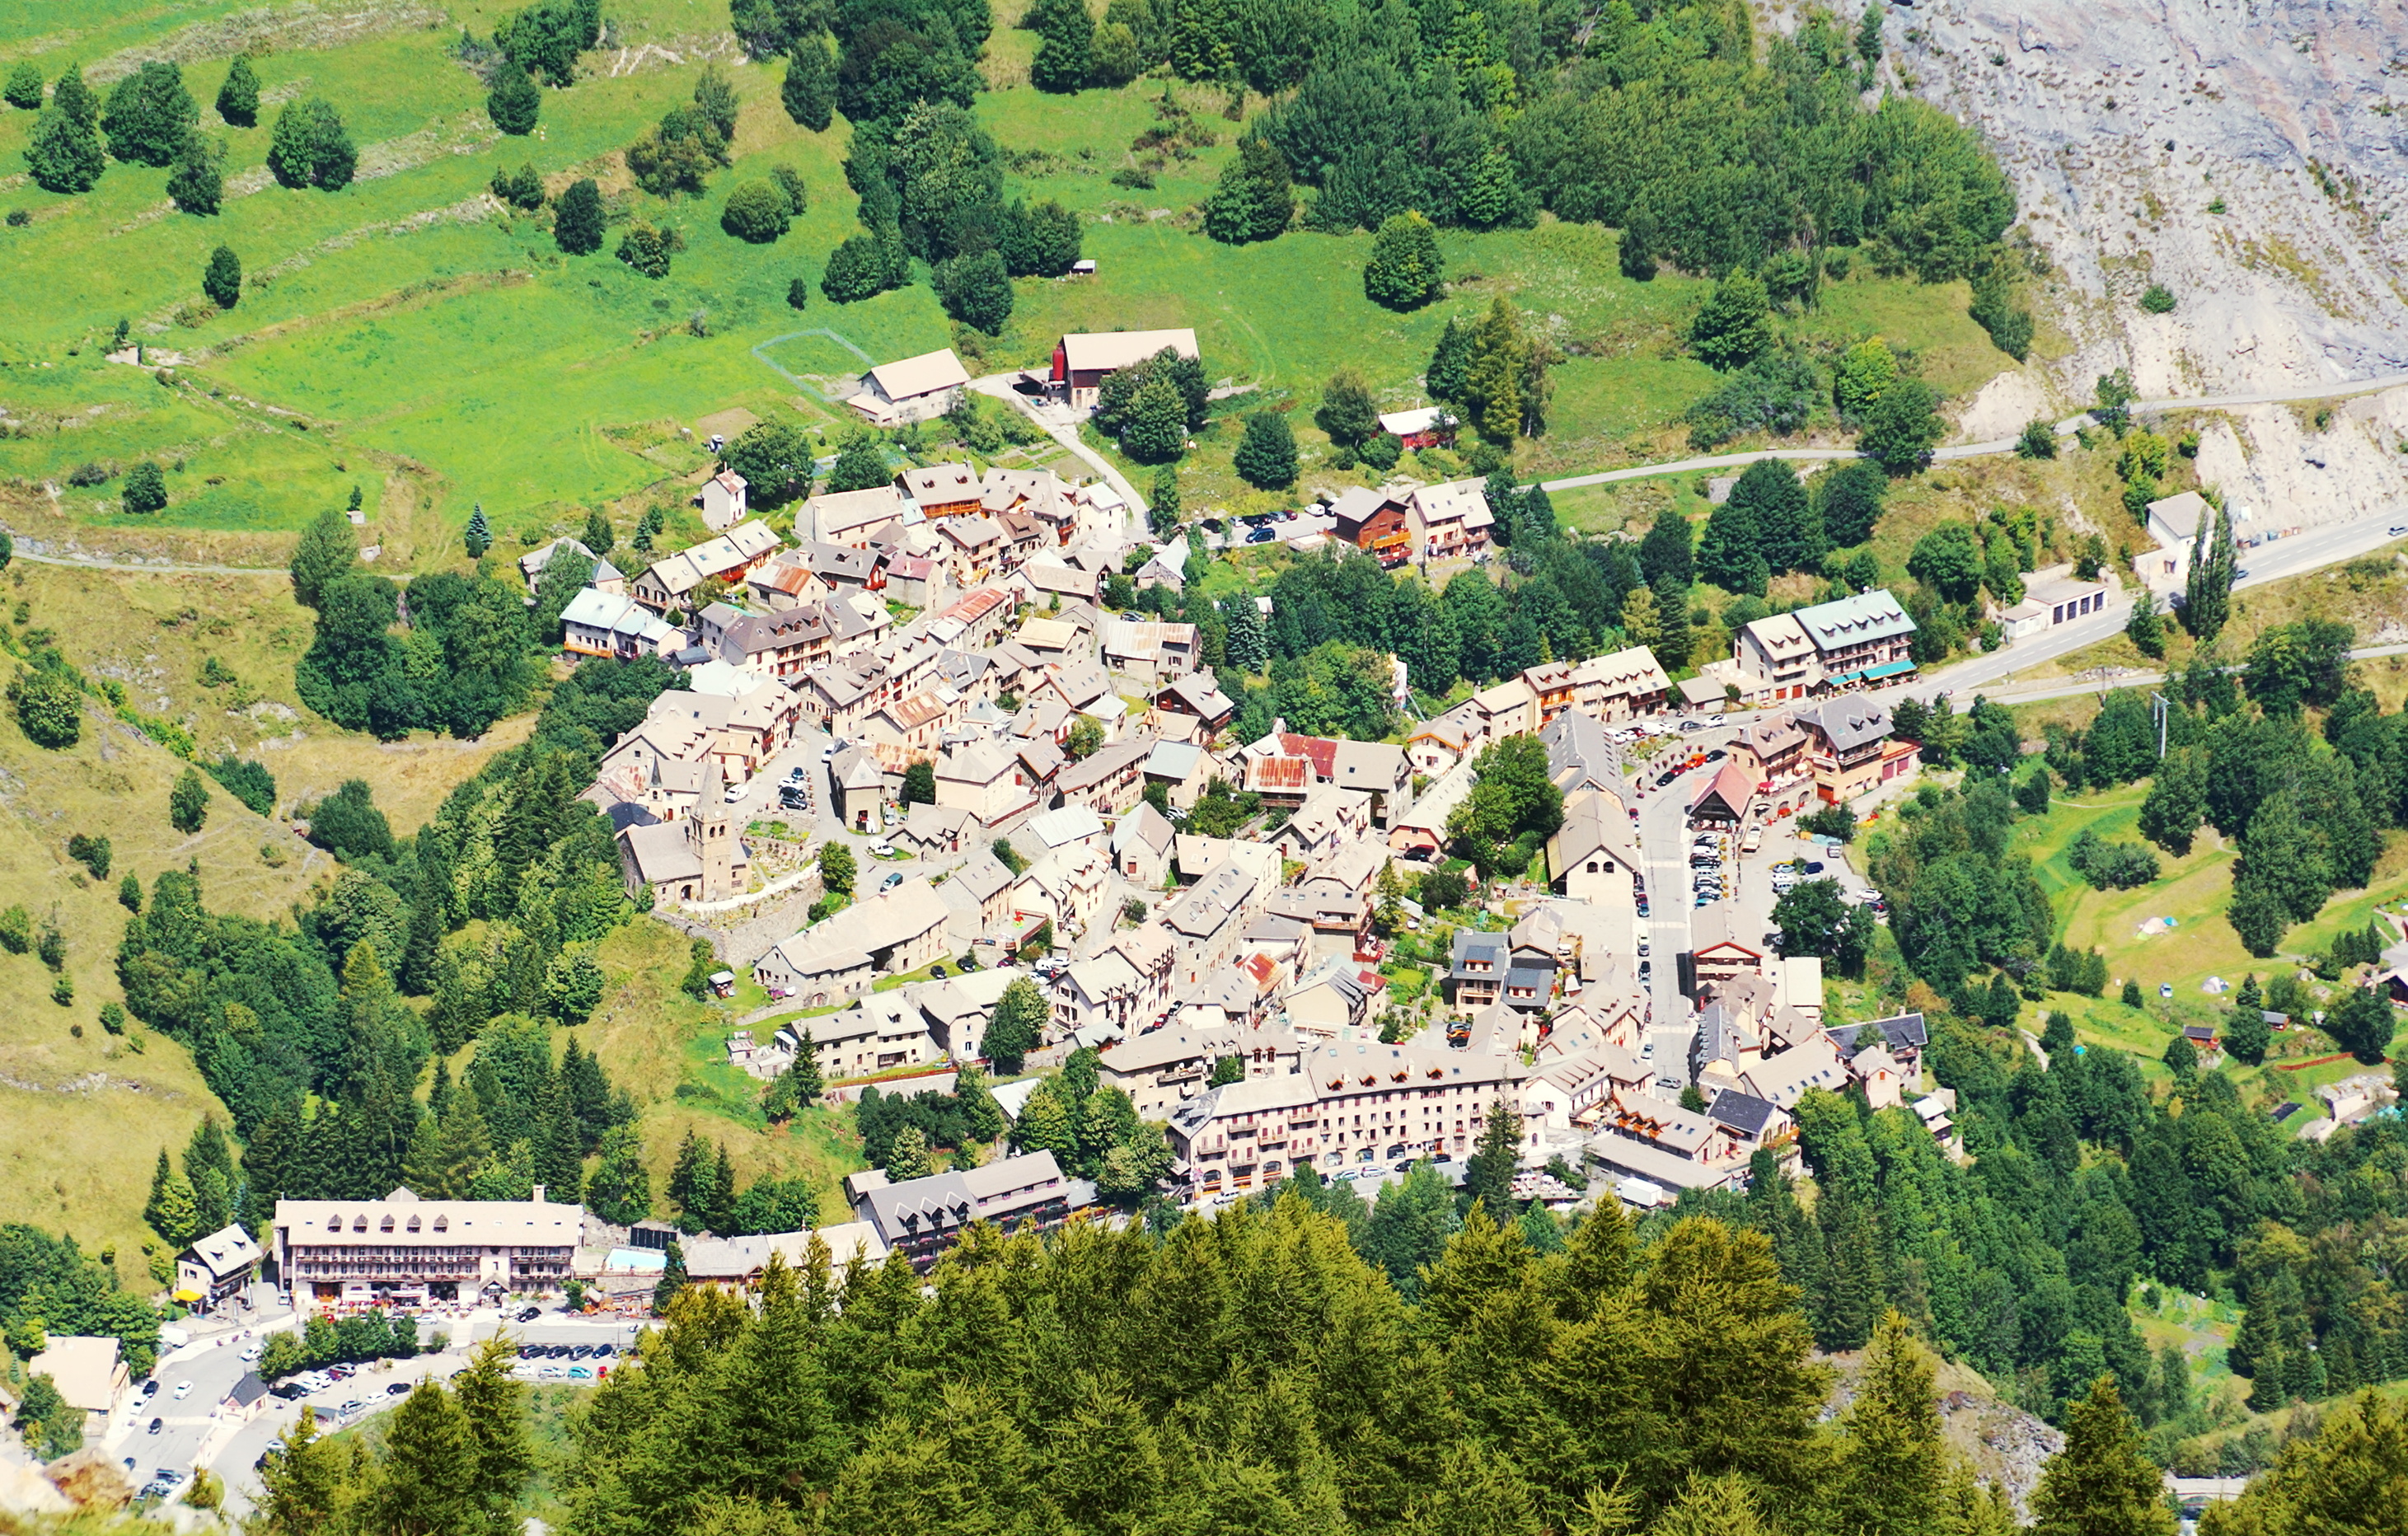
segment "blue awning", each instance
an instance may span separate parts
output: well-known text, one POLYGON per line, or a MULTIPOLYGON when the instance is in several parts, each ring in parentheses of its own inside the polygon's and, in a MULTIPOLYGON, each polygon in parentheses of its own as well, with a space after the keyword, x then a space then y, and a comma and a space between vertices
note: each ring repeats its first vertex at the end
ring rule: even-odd
POLYGON ((1870 681, 1914 670, 1916 665, 1910 659, 1901 659, 1865 669, 1861 676, 1870 681))

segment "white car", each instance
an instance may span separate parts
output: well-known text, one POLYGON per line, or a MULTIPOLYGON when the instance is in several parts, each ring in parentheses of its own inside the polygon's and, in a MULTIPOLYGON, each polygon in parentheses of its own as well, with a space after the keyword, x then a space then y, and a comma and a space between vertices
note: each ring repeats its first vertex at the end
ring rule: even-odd
POLYGON ((872 855, 883 858, 890 858, 896 856, 896 851, 890 842, 880 841, 869 845, 868 851, 872 855))
POLYGON ((740 784, 730 784, 724 789, 724 799, 726 804, 736 804, 743 800, 747 793, 747 786, 740 784))
POLYGON ((180 1382, 174 1387, 172 1395, 175 1400, 180 1400, 189 1397, 193 1390, 194 1385, 190 1380, 180 1382))

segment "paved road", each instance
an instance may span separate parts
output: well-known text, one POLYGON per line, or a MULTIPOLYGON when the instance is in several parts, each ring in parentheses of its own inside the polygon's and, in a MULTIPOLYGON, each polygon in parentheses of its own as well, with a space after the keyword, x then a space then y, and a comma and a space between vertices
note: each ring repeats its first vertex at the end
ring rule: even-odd
MULTIPOLYGON (((137 1487, 164 1470, 188 1471, 198 1460, 206 1460, 208 1443, 224 1399, 251 1366, 240 1357, 246 1350, 261 1344, 268 1333, 292 1327, 291 1312, 276 1302, 272 1286, 252 1286, 253 1305, 247 1313, 238 1308, 229 1316, 242 1319, 244 1327, 215 1331, 164 1354, 150 1379, 159 1383, 158 1392, 145 1400, 138 1385, 101 1436, 100 1448, 121 1463, 129 1458, 136 1464, 127 1473, 137 1487), (192 1390, 179 1399, 177 1386, 189 1381, 192 1390), (155 1420, 162 1426, 156 1434, 149 1428, 155 1420)), ((201 1322, 190 1326, 196 1334, 210 1325, 201 1322)))
MULTIPOLYGON (((1863 455, 1856 450, 1841 448, 1796 448, 1695 457, 1542 481, 1549 492, 1705 469, 1738 468, 1768 458, 1801 462, 1854 459, 1863 455)), ((2408 385, 2408 374, 2394 374, 2365 380, 2292 387, 2279 390, 2190 397, 2170 397, 2132 401, 2129 409, 2136 416, 2186 409, 2214 409, 2308 400, 2344 398, 2408 385)), ((1935 460, 1949 461, 2014 452, 2019 438, 2010 438, 1941 447, 1934 452, 1935 460)), ((2086 411, 2056 423, 2058 437, 2069 437, 2093 420, 2086 411)))
POLYGON ((1004 402, 1009 407, 1018 409, 1067 450, 1083 461, 1120 495, 1127 504, 1126 521, 1120 532, 1125 538, 1144 530, 1148 504, 1132 483, 1102 455, 1082 442, 1077 424, 1085 417, 1064 407, 1038 403, 1010 387, 1013 374, 993 374, 971 381, 970 388, 1004 402))
MULTIPOLYGON (((1680 994, 1678 957, 1689 949, 1689 922, 1693 911, 1688 853, 1691 838, 1684 819, 1687 807, 1701 782, 1721 767, 1712 761, 1658 789, 1655 782, 1662 768, 1644 768, 1632 784, 1632 802, 1640 811, 1638 829, 1652 915, 1644 921, 1650 936, 1653 1064, 1660 1085, 1673 1095, 1687 1082, 1687 1055, 1694 1030, 1689 1001, 1680 994)), ((1713 728, 1685 735, 1681 749, 1711 750, 1726 746, 1737 735, 1737 724, 1718 720, 1713 728)))

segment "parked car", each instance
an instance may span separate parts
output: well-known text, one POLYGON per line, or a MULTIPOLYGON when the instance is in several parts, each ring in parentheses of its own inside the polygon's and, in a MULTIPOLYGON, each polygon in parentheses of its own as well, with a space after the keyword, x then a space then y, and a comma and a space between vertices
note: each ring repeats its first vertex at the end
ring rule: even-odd
POLYGON ((141 1397, 146 1401, 156 1395, 162 1385, 155 1378, 144 1382, 141 1392, 141 1397))
POLYGON ((881 840, 870 845, 867 851, 875 857, 889 858, 896 856, 896 851, 890 842, 881 840))
POLYGON ((940 962, 930 967, 930 974, 933 979, 946 979, 950 974, 948 967, 940 962))
POLYGON ((593 1371, 584 1365, 575 1365, 568 1368, 566 1374, 571 1379, 580 1379, 590 1380, 593 1376, 593 1371))
POLYGON ((388 1396, 397 1397, 408 1395, 412 1389, 410 1384, 400 1382, 395 1382, 389 1385, 386 1390, 388 1396))
POLYGON ((892 871, 882 881, 880 887, 882 891, 891 889, 902 883, 905 877, 901 871, 892 871))
POLYGON ((1246 540, 1249 545, 1274 540, 1277 537, 1276 530, 1269 526, 1255 526, 1248 535, 1246 540))

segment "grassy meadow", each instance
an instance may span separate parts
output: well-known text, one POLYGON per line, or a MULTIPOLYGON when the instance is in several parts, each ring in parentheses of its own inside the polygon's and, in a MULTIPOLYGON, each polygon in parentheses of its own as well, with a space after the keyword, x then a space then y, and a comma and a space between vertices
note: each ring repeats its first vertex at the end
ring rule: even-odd
MULTIPOLYGON (((924 282, 857 305, 789 308, 786 290, 857 227, 841 171, 846 126, 817 136, 792 124, 776 100, 781 67, 741 61, 717 0, 640 0, 610 10, 613 47, 591 52, 573 89, 549 92, 534 136, 506 139, 485 120, 480 82, 452 52, 462 26, 486 35, 508 5, 357 4, 270 10, 111 0, 21 7, 0 23, 0 65, 31 57, 50 76, 79 60, 101 88, 146 56, 179 59, 208 132, 227 146, 225 211, 211 219, 178 214, 164 194, 167 171, 113 163, 90 194, 53 196, 12 173, 35 114, 0 113, 0 201, 31 222, 0 231, 0 287, 29 296, 0 345, 0 401, 18 428, 0 442, 0 477, 35 491, 8 508, 17 530, 137 549, 163 531, 262 560, 311 512, 361 485, 370 517, 367 537, 410 566, 453 558, 456 529, 480 502, 499 531, 548 527, 699 470, 642 449, 731 407, 830 428, 844 423, 807 384, 858 371, 850 349, 800 332, 828 329, 881 360, 948 344, 953 331, 924 282), (554 190, 592 174, 630 215, 679 229, 689 244, 666 280, 645 280, 604 252, 563 258, 542 216, 512 215, 486 194, 494 172, 529 161, 554 190), (632 191, 617 152, 690 89, 704 57, 728 66, 744 102, 733 156, 703 196, 667 204, 632 191), (361 179, 337 194, 275 186, 263 164, 277 106, 308 93, 337 103, 361 150, 361 179), (795 165, 810 186, 811 208, 775 246, 750 247, 718 228, 727 190, 776 164, 795 165), (79 465, 120 467, 144 455, 169 467, 170 508, 146 520, 118 510, 115 483, 66 486, 79 465), (210 107, 235 49, 249 44, 264 88, 260 125, 230 128, 210 107), (221 314, 197 293, 201 266, 220 241, 238 251, 249 280, 240 306, 221 314), (147 349, 182 357, 165 375, 101 358, 121 318, 147 349)), ((1712 372, 1678 354, 1678 337, 1708 283, 1669 272, 1643 285, 1619 276, 1610 233, 1576 225, 1445 237, 1455 293, 1409 316, 1373 307, 1360 292, 1369 237, 1296 234, 1256 247, 1224 248, 1200 235, 1197 214, 1241 130, 1221 91, 1148 82, 1056 98, 1025 84, 1032 36, 1003 24, 990 42, 979 114, 1012 158, 1011 194, 1058 198, 1084 217, 1092 280, 1023 280, 1010 328, 985 347, 989 368, 1039 363, 1063 329, 1195 325, 1214 378, 1259 387, 1262 401, 1309 408, 1331 370, 1359 366, 1390 406, 1419 402, 1419 374, 1446 316, 1510 294, 1563 350, 1551 433, 1521 450, 1526 473, 1562 474, 1679 450, 1678 413, 1713 384, 1712 372), (1167 110, 1189 112, 1217 141, 1168 165, 1151 190, 1114 184, 1136 137, 1167 110)), ((1963 289, 1872 279, 1860 267, 1786 327, 1815 347, 1885 334, 1950 393, 1968 394, 2006 363, 1965 315, 1963 289)), ((1191 500, 1233 497, 1234 423, 1218 424, 1188 470, 1191 500)), ((1326 441, 1305 425, 1307 485, 1327 479, 1326 441)))
MULTIPOLYGON (((2248 974, 2261 981, 2329 949, 2335 935, 2364 927, 2381 907, 2398 911, 2408 898, 2408 840, 2394 837, 2366 890, 2338 892, 2315 919, 2289 929, 2275 958, 2251 957, 2226 920, 2235 849, 2211 827, 2202 828, 2189 854, 2177 859, 2159 849, 2160 877, 2133 890, 2095 891, 2066 862, 2066 849, 2085 828, 2112 842, 2142 842, 2136 821, 2148 786, 2143 783, 2056 798, 2046 816, 2018 822, 2012 851, 2028 856, 2057 918, 2059 938, 2071 948, 2099 948, 2108 960, 2109 984, 2100 998, 2056 993, 2027 1013, 2023 1026, 2037 1032, 2041 1015, 2060 1009, 2072 1018, 2082 1040, 2133 1053, 2153 1081, 2169 1075, 2157 1059, 2183 1024, 2217 1022, 2230 1001, 2202 990, 2211 976, 2237 988, 2248 974), (2145 1001, 2142 1010, 2126 1009, 2117 998, 2127 979, 2139 983, 2145 1001), (2141 930, 2149 918, 2172 918, 2173 926, 2153 935, 2141 930)), ((2315 1110, 2315 1088, 2368 1069, 2350 1059, 2309 1068, 2297 1064, 2335 1054, 2328 1038, 2311 1027, 2297 1026, 2276 1035, 2264 1065, 2253 1068, 2229 1062, 2225 1069, 2242 1076, 2247 1096, 2270 1108, 2287 1099, 2315 1110)), ((2315 1116, 2308 1113, 2294 1118, 2300 1127, 2315 1116)))

